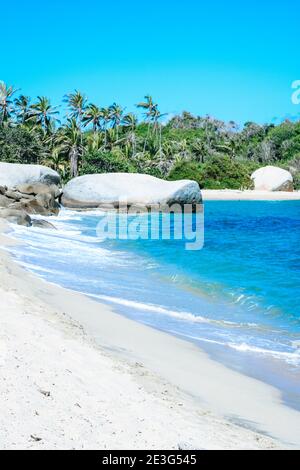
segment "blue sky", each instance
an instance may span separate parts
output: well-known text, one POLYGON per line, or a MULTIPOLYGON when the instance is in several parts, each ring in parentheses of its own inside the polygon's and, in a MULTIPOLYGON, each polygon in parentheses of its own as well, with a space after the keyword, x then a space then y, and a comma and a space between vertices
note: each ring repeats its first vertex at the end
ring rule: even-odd
POLYGON ((0 79, 21 88, 24 94, 49 96, 54 104, 58 104, 65 92, 69 92, 76 88, 86 93, 91 100, 102 106, 110 105, 114 100, 133 111, 134 104, 149 92, 160 105, 162 112, 177 113, 185 109, 199 115, 210 114, 225 120, 233 119, 240 123, 250 120, 262 122, 300 113, 300 107, 291 103, 291 83, 300 78, 299 30, 300 4, 294 0, 278 1, 274 0, 243 2, 239 1, 153 0, 102 1, 90 0, 54 0, 50 2, 14 0, 13 7, 11 2, 1 2, 1 33, 2 39, 0 69, 0 79))

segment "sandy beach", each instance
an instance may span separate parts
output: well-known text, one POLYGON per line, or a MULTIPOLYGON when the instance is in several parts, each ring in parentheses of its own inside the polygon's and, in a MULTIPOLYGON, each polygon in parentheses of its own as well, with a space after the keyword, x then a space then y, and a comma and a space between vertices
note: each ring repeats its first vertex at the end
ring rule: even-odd
MULTIPOLYGON (((1 353, 0 422, 0 449, 253 449, 300 448, 300 413, 282 404, 279 392, 271 387, 233 371, 213 361, 199 349, 188 343, 120 316, 107 307, 84 296, 42 281, 16 264, 4 249, 0 250, 0 349, 1 353)), ((15 242, 6 235, 7 225, 1 224, 0 247, 15 242)))
POLYGON ((285 201, 285 200, 289 201, 300 200, 300 191, 289 192, 281 191, 268 191, 246 190, 201 190, 204 201, 214 200, 235 201, 243 200, 248 201, 285 201))

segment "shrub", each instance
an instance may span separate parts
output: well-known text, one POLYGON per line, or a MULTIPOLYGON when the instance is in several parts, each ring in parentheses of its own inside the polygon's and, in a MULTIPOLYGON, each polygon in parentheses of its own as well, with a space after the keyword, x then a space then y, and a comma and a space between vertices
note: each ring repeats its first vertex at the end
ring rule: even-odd
POLYGON ((291 172, 292 175, 294 180, 294 189, 299 190, 300 190, 300 154, 298 154, 291 160, 286 164, 281 166, 285 169, 291 172))
POLYGON ((216 156, 210 158, 205 164, 199 164, 192 162, 181 162, 174 167, 170 173, 169 178, 170 180, 181 179, 189 179, 197 181, 202 189, 249 189, 253 187, 253 184, 251 178, 251 174, 257 167, 257 165, 246 162, 235 161, 226 156, 216 156))
POLYGON ((31 130, 22 125, 18 127, 4 127, 0 128, 0 161, 3 161, 13 163, 30 163, 35 164, 41 161, 45 152, 39 133, 31 129, 31 130))
POLYGON ((97 173, 118 172, 134 172, 135 170, 132 164, 121 155, 117 152, 94 151, 84 154, 80 171, 80 175, 97 173))
POLYGON ((194 180, 198 182, 198 183, 202 182, 202 176, 201 165, 195 162, 189 161, 179 161, 181 162, 176 163, 170 172, 168 178, 170 180, 176 180, 185 179, 194 180))

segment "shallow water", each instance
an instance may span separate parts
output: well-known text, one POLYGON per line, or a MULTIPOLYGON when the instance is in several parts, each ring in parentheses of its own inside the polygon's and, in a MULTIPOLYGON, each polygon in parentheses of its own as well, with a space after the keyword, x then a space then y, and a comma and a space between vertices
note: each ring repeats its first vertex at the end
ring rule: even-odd
POLYGON ((186 251, 184 241, 172 240, 140 240, 136 241, 116 240, 100 240, 95 233, 101 215, 96 213, 79 213, 63 210, 59 216, 50 220, 60 229, 55 231, 14 227, 14 236, 25 241, 22 245, 10 248, 19 261, 30 270, 50 281, 88 294, 101 301, 113 305, 117 311, 131 318, 184 338, 205 348, 212 356, 234 368, 280 387, 287 402, 300 409, 300 201, 266 202, 227 202, 206 202, 205 207, 205 245, 201 251, 186 251))

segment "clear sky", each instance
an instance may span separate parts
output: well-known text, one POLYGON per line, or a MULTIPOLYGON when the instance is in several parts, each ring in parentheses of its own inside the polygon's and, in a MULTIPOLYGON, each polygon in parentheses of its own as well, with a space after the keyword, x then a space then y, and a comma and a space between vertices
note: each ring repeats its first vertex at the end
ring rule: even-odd
POLYGON ((294 80, 300 80, 300 60, 299 37, 300 3, 295 0, 253 0, 249 2, 238 1, 156 0, 99 1, 93 0, 53 0, 43 2, 39 0, 1 1, 1 38, 0 79, 21 88, 24 94, 49 96, 54 104, 58 104, 64 94, 76 88, 85 92, 91 100, 102 106, 108 105, 115 101, 133 111, 135 103, 149 92, 160 105, 162 112, 176 113, 187 110, 200 115, 210 114, 225 120, 233 119, 240 123, 250 120, 265 122, 300 113, 300 107, 291 103, 291 85, 294 80))

